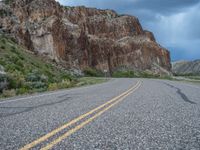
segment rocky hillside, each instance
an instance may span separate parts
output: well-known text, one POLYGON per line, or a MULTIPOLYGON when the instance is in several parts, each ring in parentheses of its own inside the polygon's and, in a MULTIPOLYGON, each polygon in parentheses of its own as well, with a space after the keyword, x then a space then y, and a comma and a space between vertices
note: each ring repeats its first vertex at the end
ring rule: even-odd
POLYGON ((64 7, 54 0, 8 0, 12 2, 6 4, 0 1, 0 32, 4 34, 9 35, 16 39, 18 43, 25 46, 29 50, 41 55, 51 58, 57 62, 61 62, 64 66, 83 70, 88 67, 103 71, 108 71, 111 75, 114 71, 123 70, 127 70, 142 71, 147 70, 157 74, 168 74, 171 68, 170 59, 170 55, 168 51, 157 43, 152 33, 143 29, 139 21, 136 17, 127 15, 118 15, 115 11, 109 10, 101 10, 93 8, 79 7, 64 7))
POLYGON ((31 52, 25 49, 17 44, 11 39, 7 37, 0 35, 0 99, 3 97, 7 97, 24 94, 31 94, 37 92, 56 90, 65 88, 78 87, 78 86, 94 84, 99 83, 106 81, 106 79, 100 78, 79 78, 78 73, 74 74, 76 72, 70 72, 70 70, 64 68, 58 64, 49 59, 45 57, 39 57, 31 52))
POLYGON ((172 63, 172 69, 173 73, 177 74, 178 75, 200 75, 200 60, 196 60, 194 61, 180 61, 172 63))
POLYGON ((51 61, 43 58, 38 57, 31 53, 25 50, 10 39, 3 36, 0 36, 0 99, 2 95, 6 95, 5 93, 9 91, 9 94, 11 91, 13 97, 16 94, 22 94, 27 93, 40 92, 48 90, 53 90, 52 87, 58 86, 55 84, 60 84, 64 85, 65 83, 65 88, 74 86, 75 80, 74 76, 70 75, 71 74, 67 71, 58 67, 51 63, 51 61))

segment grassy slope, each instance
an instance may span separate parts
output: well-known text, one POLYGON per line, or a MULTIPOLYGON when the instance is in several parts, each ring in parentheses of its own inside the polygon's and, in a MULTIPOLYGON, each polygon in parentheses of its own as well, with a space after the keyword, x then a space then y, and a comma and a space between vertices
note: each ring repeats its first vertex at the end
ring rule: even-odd
POLYGON ((67 72, 63 70, 57 68, 56 66, 46 62, 37 56, 26 52, 25 50, 10 39, 0 35, 0 64, 4 67, 7 74, 6 78, 8 82, 7 90, 0 92, 0 97, 8 97, 17 95, 22 94, 40 92, 50 90, 54 90, 79 86, 84 85, 93 84, 105 81, 104 79, 88 78, 80 79, 75 77, 71 75, 67 72))

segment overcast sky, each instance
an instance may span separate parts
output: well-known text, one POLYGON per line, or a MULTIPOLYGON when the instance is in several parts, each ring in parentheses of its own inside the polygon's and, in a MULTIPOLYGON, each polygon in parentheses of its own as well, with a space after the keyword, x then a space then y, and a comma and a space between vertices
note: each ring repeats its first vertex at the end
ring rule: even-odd
POLYGON ((112 9, 116 11, 121 14, 130 14, 138 17, 144 29, 149 30, 153 32, 158 42, 162 45, 170 50, 171 54, 172 61, 179 60, 189 60, 200 59, 200 0, 57 0, 63 5, 74 6, 78 6, 82 5, 90 7, 94 7, 104 9, 112 9))

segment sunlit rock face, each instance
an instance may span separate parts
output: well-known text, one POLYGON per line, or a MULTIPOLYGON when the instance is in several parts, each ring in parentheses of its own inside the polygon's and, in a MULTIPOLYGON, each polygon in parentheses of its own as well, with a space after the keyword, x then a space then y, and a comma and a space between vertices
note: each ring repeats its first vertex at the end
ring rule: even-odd
POLYGON ((60 62, 64 62, 69 67, 74 67, 79 69, 83 69, 87 67, 92 67, 102 71, 107 70, 111 73, 114 71, 124 69, 128 69, 140 71, 148 70, 157 74, 164 74, 169 73, 171 68, 170 59, 170 55, 168 51, 157 43, 152 32, 144 31, 139 21, 136 17, 127 15, 119 15, 115 12, 111 10, 101 10, 93 8, 79 7, 64 7, 54 0, 16 0, 8 6, 1 3, 0 9, 10 13, 6 15, 1 16, 0 21, 1 32, 10 34, 16 38, 18 42, 26 47, 30 50, 60 62))

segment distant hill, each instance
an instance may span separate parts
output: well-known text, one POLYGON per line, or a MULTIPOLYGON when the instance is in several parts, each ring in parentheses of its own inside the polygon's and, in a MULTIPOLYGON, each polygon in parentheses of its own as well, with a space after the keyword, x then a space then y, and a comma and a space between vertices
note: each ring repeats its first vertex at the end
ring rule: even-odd
POLYGON ((172 63, 172 70, 174 74, 181 75, 200 75, 200 60, 197 60, 193 61, 179 61, 172 63))

